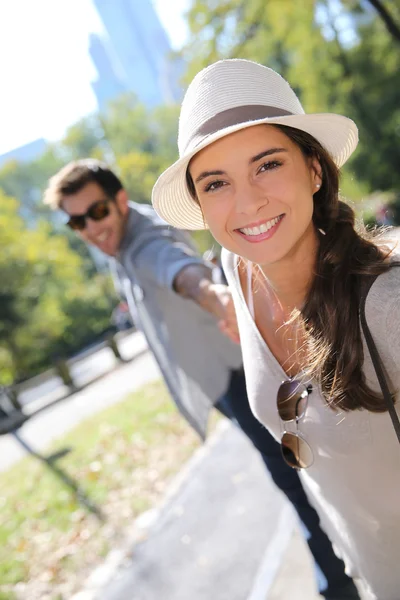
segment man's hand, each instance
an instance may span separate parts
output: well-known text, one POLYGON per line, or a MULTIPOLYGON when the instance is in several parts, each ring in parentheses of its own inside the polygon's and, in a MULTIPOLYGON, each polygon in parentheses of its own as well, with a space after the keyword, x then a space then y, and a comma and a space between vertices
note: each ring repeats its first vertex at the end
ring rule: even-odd
POLYGON ((212 287, 215 288, 211 291, 218 297, 218 302, 222 307, 222 311, 218 307, 216 316, 218 320, 218 328, 235 343, 240 344, 239 330, 236 317, 235 305, 233 304, 232 295, 229 287, 225 285, 213 284, 212 287))
POLYGON ((200 285, 201 291, 199 304, 214 315, 218 320, 218 326, 221 331, 236 343, 240 343, 236 314, 232 297, 229 287, 223 284, 216 284, 203 280, 200 285))
POLYGON ((211 276, 211 270, 206 265, 193 264, 182 269, 175 278, 174 285, 175 291, 184 297, 190 298, 205 310, 217 317, 219 329, 232 340, 237 343, 240 342, 235 310, 230 290, 227 285, 213 283, 211 276))

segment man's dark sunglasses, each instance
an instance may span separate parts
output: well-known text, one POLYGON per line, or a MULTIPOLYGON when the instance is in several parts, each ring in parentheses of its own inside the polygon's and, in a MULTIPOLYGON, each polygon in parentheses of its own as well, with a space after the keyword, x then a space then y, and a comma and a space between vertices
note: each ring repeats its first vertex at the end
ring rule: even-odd
POLYGON ((100 221, 107 217, 110 213, 110 209, 109 205, 112 199, 103 199, 93 203, 88 209, 86 213, 77 215, 69 215, 69 219, 67 224, 71 229, 76 230, 83 231, 86 226, 86 219, 89 218, 94 221, 100 221))

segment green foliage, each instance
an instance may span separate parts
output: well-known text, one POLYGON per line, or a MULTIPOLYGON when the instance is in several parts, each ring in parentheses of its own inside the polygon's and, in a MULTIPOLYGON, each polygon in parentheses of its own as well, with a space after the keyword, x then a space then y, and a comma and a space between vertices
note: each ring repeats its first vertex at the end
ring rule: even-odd
POLYGON ((65 447, 74 449, 62 461, 60 467, 77 480, 88 497, 100 506, 107 519, 105 524, 100 523, 79 506, 68 488, 38 461, 30 457, 24 459, 7 472, 0 474, 1 495, 0 532, 0 599, 2 588, 5 594, 19 582, 27 584, 24 598, 39 597, 33 591, 39 580, 43 591, 43 574, 47 575, 51 596, 62 589, 63 598, 72 597, 75 589, 65 589, 65 583, 72 580, 77 588, 102 555, 106 554, 139 514, 153 506, 164 492, 166 483, 182 466, 198 445, 198 439, 177 413, 162 382, 155 382, 130 395, 124 400, 81 423, 48 450, 53 452, 65 447))
POLYGON ((14 380, 24 378, 48 367, 58 357, 71 355, 95 339, 111 326, 110 315, 118 300, 114 292, 108 275, 98 275, 92 259, 85 244, 72 232, 64 226, 59 213, 54 213, 42 204, 42 197, 49 178, 66 162, 89 156, 107 160, 118 170, 132 199, 139 202, 149 202, 153 185, 160 171, 176 159, 176 141, 179 107, 173 106, 150 110, 139 104, 134 96, 128 95, 116 100, 104 114, 85 117, 68 129, 63 139, 58 143, 50 144, 43 155, 30 163, 9 162, 0 169, 0 277, 2 281, 0 296, 0 383, 9 384, 14 380))
POLYGON ((122 156, 134 150, 138 150, 146 152, 150 152, 154 150, 153 141, 150 135, 149 116, 146 107, 139 102, 134 94, 125 94, 110 103, 108 107, 100 119, 105 136, 115 156, 122 156))
MULTIPOLYGON (((182 53, 191 60, 186 80, 191 79, 199 69, 220 58, 235 57, 252 59, 274 68, 287 78, 298 93, 307 112, 337 111, 355 120, 360 130, 360 147, 350 163, 354 176, 370 191, 377 189, 388 190, 400 187, 400 75, 399 68, 400 46, 389 33, 378 13, 366 1, 346 0, 335 2, 331 0, 310 0, 306 2, 294 2, 290 0, 226 0, 220 3, 213 0, 194 0, 188 17, 193 40, 182 53)), ((398 2, 382 2, 400 24, 398 2)))
POLYGON ((136 97, 130 93, 110 103, 109 107, 101 116, 101 122, 110 150, 113 154, 113 160, 121 178, 132 199, 138 202, 150 202, 152 188, 160 172, 176 160, 177 156, 176 146, 179 106, 173 105, 160 108, 148 109, 137 101, 136 97))
MULTIPOLYGON (((153 184, 160 173, 176 160, 179 106, 171 105, 150 109, 141 104, 134 94, 126 94, 112 102, 102 113, 89 115, 70 127, 61 141, 50 144, 43 155, 30 163, 9 162, 0 168, 0 235, 0 275, 2 282, 0 297, 0 363, 2 381, 8 382, 50 364, 54 356, 71 353, 108 328, 110 314, 116 299, 110 290, 108 276, 98 274, 87 248, 73 233, 65 228, 59 213, 52 212, 42 204, 42 195, 49 179, 65 162, 89 156, 104 159, 118 172, 132 200, 149 203, 153 184)), ((378 3, 388 11, 395 27, 389 28, 375 2, 367 0, 310 0, 299 2, 292 0, 193 0, 187 15, 192 40, 182 52, 189 65, 186 75, 187 82, 204 66, 219 58, 238 57, 256 60, 277 70, 290 81, 308 112, 334 111, 354 118, 360 130, 360 147, 342 173, 341 195, 357 204, 373 219, 376 207, 368 204, 372 192, 394 190, 396 199, 400 188, 400 44, 395 34, 400 22, 400 6, 396 0, 384 0, 378 3)), ((194 236, 201 252, 214 245, 209 232, 198 232, 194 236)), ((393 214, 400 220, 399 201, 393 204, 393 214)))
POLYGON ((117 158, 117 166, 119 170, 119 174, 131 198, 137 202, 144 203, 150 202, 152 188, 155 182, 157 175, 152 154, 138 151, 132 151, 117 158))
POLYGON ((110 313, 118 301, 109 276, 105 275, 96 275, 84 284, 71 286, 61 302, 62 309, 67 318, 67 322, 61 339, 59 338, 53 348, 53 352, 58 356, 65 356, 73 351, 77 351, 95 339, 101 336, 104 331, 110 328, 110 313))
POLYGON ((91 157, 100 159, 104 159, 104 152, 102 148, 102 142, 104 137, 104 133, 97 115, 91 115, 82 119, 69 127, 58 148, 58 152, 62 157, 64 162, 66 162, 84 157, 91 157))
POLYGON ((354 171, 361 178, 367 181, 371 189, 389 190, 400 187, 400 171, 398 167, 400 163, 400 73, 398 67, 400 56, 400 45, 396 47, 379 20, 375 19, 360 28, 361 42, 349 52, 349 60, 354 89, 349 95, 349 115, 353 117, 359 125, 361 142, 360 149, 353 162, 354 171))
POLYGON ((54 168, 56 169, 60 167, 61 163, 57 163, 50 149, 46 154, 37 161, 29 163, 20 163, 14 160, 5 163, 0 169, 0 188, 5 194, 20 199, 19 211, 26 222, 33 224, 42 213, 44 215, 49 213, 48 209, 41 204, 42 189, 46 181, 54 172, 54 168))
POLYGON ((65 236, 54 234, 49 223, 39 221, 36 228, 27 229, 22 218, 18 213, 19 207, 17 200, 0 194, 0 279, 2 283, 0 295, 0 375, 2 383, 9 383, 11 379, 24 377, 46 366, 50 357, 56 349, 78 349, 83 336, 86 342, 109 326, 109 317, 113 304, 109 293, 102 295, 96 280, 86 284, 79 255, 70 250, 65 236), (67 335, 71 328, 75 330, 70 340, 67 335), (98 293, 94 293, 95 285, 98 293))

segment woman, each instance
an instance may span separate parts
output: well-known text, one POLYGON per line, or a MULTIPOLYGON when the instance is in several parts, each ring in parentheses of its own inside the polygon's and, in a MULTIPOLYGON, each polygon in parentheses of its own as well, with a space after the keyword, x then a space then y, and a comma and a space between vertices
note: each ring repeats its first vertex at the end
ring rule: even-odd
MULTIPOLYGON (((234 294, 250 403, 255 416, 280 440, 285 459, 300 472, 303 482, 327 532, 334 541, 351 574, 360 579, 366 599, 395 600, 400 599, 400 449, 359 323, 360 300, 370 275, 376 277, 367 295, 365 316, 384 365, 389 385, 393 391, 400 390, 400 268, 390 267, 390 261, 400 258, 379 240, 372 241, 355 231, 353 210, 339 199, 339 169, 357 147, 357 128, 351 120, 335 114, 306 114, 292 88, 275 72, 248 60, 224 60, 212 65, 195 76, 182 103, 179 136, 180 159, 160 177, 153 190, 153 203, 158 213, 173 226, 189 229, 209 228, 217 241, 224 247, 224 267, 234 294)), ((399 393, 395 406, 399 414, 399 393)))

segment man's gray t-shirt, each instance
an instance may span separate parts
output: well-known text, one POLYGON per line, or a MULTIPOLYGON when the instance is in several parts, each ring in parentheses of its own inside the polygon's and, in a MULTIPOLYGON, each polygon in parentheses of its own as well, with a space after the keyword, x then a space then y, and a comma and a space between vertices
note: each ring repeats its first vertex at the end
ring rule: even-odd
POLYGON ((150 206, 130 203, 128 221, 118 256, 112 262, 111 267, 117 287, 126 297, 136 326, 143 332, 160 368, 171 394, 179 409, 203 439, 205 435, 210 408, 226 392, 232 370, 240 368, 242 364, 240 348, 219 331, 215 318, 197 305, 193 300, 184 298, 174 291, 173 284, 176 276, 187 264, 205 264, 197 253, 189 237, 184 232, 174 229, 159 218, 150 206))

